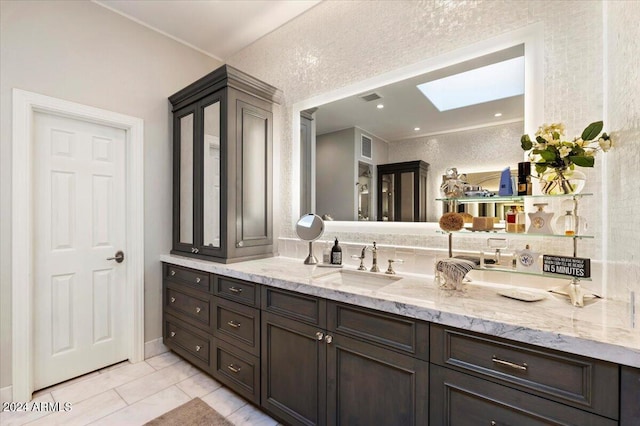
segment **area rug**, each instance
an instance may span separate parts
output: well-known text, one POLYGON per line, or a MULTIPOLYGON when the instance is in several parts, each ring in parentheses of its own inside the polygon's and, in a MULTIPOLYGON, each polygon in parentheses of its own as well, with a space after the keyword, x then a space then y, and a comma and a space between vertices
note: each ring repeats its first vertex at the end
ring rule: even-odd
POLYGON ((159 426, 182 426, 186 425, 201 426, 233 426, 233 424, 227 420, 220 414, 199 398, 195 398, 190 401, 148 422, 146 425, 159 426))

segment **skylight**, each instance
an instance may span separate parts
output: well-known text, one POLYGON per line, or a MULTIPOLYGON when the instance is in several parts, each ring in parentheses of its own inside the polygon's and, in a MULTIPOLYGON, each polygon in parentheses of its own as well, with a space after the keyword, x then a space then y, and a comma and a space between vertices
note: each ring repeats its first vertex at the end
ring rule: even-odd
POLYGON ((508 60, 424 83, 417 86, 420 91, 430 100, 439 111, 444 111, 524 94, 524 56, 508 60))

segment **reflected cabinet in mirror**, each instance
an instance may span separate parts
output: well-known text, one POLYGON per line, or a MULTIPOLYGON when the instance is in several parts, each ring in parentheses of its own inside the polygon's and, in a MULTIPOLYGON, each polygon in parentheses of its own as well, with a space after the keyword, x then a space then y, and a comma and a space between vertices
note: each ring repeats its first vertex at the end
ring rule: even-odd
POLYGON ((174 116, 174 172, 173 253, 222 262, 236 261, 269 256, 273 251, 272 220, 272 106, 278 95, 277 89, 229 66, 223 66, 170 97, 174 116))
MULTIPOLYGON (((525 130, 525 117, 540 116, 540 101, 531 90, 541 79, 541 72, 535 70, 536 51, 534 43, 503 41, 499 47, 488 46, 473 53, 466 50, 458 62, 452 61, 450 55, 437 66, 435 61, 426 66, 427 72, 412 71, 402 79, 395 74, 387 78, 389 83, 362 90, 362 85, 354 85, 349 96, 340 98, 335 92, 316 98, 328 101, 314 104, 312 118, 315 138, 308 136, 310 127, 307 122, 301 130, 301 152, 311 151, 314 167, 301 168, 301 205, 312 204, 312 211, 326 218, 344 221, 367 221, 390 222, 397 221, 436 222, 443 213, 443 205, 436 199, 441 198, 440 185, 446 170, 453 167, 464 173, 499 171, 510 165, 513 170, 524 157, 518 141, 525 130), (386 171, 384 165, 403 163, 428 164, 428 168, 412 172, 386 171), (303 195, 316 194, 313 200, 302 199, 303 195), (489 97, 478 97, 483 90, 489 97)), ((313 100, 300 103, 307 110, 313 100)), ((385 81, 383 77, 374 80, 385 81)))

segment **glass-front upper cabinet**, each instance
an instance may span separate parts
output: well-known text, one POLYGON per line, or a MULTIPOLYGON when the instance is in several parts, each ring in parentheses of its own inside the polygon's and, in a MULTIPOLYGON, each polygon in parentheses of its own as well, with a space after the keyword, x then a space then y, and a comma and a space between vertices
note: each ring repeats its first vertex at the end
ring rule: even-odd
POLYGON ((428 164, 423 160, 406 162, 378 165, 378 210, 380 214, 377 220, 386 221, 419 222, 427 221, 427 180, 428 164))
POLYGON ((177 208, 174 212, 174 231, 177 235, 175 249, 184 252, 208 255, 221 246, 221 104, 224 92, 220 92, 184 109, 175 114, 174 125, 174 136, 176 140, 174 153, 177 157, 175 163, 178 169, 174 171, 174 185, 177 208))
POLYGON ((233 68, 225 65, 168 98, 173 106, 174 169, 173 222, 173 253, 224 262, 265 257, 273 254, 272 227, 272 106, 280 92, 271 86, 233 68))

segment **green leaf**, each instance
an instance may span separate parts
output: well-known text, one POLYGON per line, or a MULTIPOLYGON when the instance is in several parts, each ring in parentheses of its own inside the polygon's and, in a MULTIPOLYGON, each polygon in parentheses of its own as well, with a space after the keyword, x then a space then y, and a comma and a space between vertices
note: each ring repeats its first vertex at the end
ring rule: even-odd
POLYGON ((537 136, 536 139, 537 142, 541 144, 545 144, 548 142, 545 139, 540 136, 537 136))
POLYGON ((602 130, 603 126, 603 121, 598 121, 590 124, 585 128, 581 136, 584 141, 591 141, 599 135, 602 130))
POLYGON ((521 145, 522 149, 526 151, 530 150, 533 146, 533 144, 529 136, 525 134, 521 138, 521 145))
POLYGON ((543 159, 547 162, 551 162, 555 160, 557 157, 555 153, 551 151, 545 150, 543 150, 539 153, 543 159))
POLYGON ((559 140, 560 140, 560 136, 558 132, 553 132, 552 137, 554 138, 552 139, 559 140))
POLYGON ((539 175, 543 174, 546 170, 547 169, 547 165, 538 163, 535 165, 535 169, 538 175, 539 175))
POLYGON ((594 165, 595 159, 594 157, 580 156, 570 156, 569 159, 571 161, 575 164, 581 167, 593 167, 594 165))

